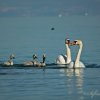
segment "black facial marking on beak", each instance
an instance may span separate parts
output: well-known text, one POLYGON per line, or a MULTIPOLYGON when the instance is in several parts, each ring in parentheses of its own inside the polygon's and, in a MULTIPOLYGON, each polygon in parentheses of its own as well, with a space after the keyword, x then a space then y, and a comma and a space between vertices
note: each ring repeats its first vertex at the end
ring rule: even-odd
POLYGON ((73 41, 76 43, 77 41, 78 40, 73 41))
POLYGON ((70 42, 70 39, 67 39, 69 45, 70 42))
POLYGON ((73 42, 74 46, 77 42, 77 40, 73 41, 73 42))
POLYGON ((65 39, 65 43, 67 44, 70 44, 70 39, 65 39))

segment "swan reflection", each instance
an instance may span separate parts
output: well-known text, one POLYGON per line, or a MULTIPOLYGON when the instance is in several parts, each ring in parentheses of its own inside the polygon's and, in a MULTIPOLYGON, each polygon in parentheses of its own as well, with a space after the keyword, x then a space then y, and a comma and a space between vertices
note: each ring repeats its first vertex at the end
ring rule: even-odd
POLYGON ((67 79, 66 80, 66 85, 67 89, 66 87, 68 95, 72 95, 75 94, 79 96, 80 100, 83 100, 84 98, 83 94, 82 96, 83 90, 83 86, 84 80, 83 79, 84 73, 84 69, 72 69, 66 68, 68 69, 62 69, 60 72, 65 75, 67 79))

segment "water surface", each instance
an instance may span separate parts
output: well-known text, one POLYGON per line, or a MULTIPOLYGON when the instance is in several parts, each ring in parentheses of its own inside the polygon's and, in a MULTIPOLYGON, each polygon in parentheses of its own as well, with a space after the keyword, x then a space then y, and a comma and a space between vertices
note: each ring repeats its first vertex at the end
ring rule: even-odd
MULTIPOLYGON (((19 65, 18 66, 8 67, 6 67, 0 66, 0 99, 3 100, 34 100, 32 99, 42 100, 46 99, 47 100, 62 100, 60 99, 67 100, 75 100, 73 99, 82 100, 99 100, 100 98, 100 77, 99 73, 100 69, 100 55, 99 57, 100 51, 100 46, 99 42, 100 32, 100 26, 99 19, 100 21, 100 16, 68 16, 66 17, 60 17, 62 18, 54 17, 39 17, 35 18, 30 17, 20 18, 0 18, 0 61, 1 63, 7 60, 10 54, 13 53, 16 55, 16 59, 14 59, 14 63, 19 65), (73 70, 75 69, 58 68, 61 66, 57 66, 51 63, 54 63, 56 58, 59 54, 65 54, 66 49, 65 51, 64 39, 66 38, 70 38, 71 40, 80 39, 83 41, 84 45, 81 57, 81 61, 86 65, 86 69, 79 69, 73 70), (46 68, 39 68, 29 67, 29 68, 21 66, 22 63, 27 60, 32 60, 32 56, 35 52, 38 56, 38 60, 41 61, 43 53, 46 53, 47 59, 46 58, 46 63, 51 65, 46 66, 46 68), (55 29, 51 30, 52 27, 56 28, 55 29)), ((73 47, 71 47, 72 54, 72 58, 74 61, 78 50, 78 49, 77 45, 73 47)))

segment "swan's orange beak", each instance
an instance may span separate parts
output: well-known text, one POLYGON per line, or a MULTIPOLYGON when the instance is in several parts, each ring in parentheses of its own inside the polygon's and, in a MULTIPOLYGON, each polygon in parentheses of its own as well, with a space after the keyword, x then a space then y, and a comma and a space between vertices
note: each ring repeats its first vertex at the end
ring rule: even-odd
POLYGON ((72 45, 78 45, 77 42, 77 40, 76 40, 72 42, 72 45))

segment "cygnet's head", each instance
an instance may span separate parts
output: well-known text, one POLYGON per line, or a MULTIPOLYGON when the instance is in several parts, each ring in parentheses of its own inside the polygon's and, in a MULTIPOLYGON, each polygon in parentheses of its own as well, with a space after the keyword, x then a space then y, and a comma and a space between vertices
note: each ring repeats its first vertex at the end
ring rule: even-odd
POLYGON ((15 59, 15 55, 13 54, 11 54, 10 57, 10 59, 15 59))
POLYGON ((37 59, 37 55, 35 54, 33 54, 33 59, 37 59))

